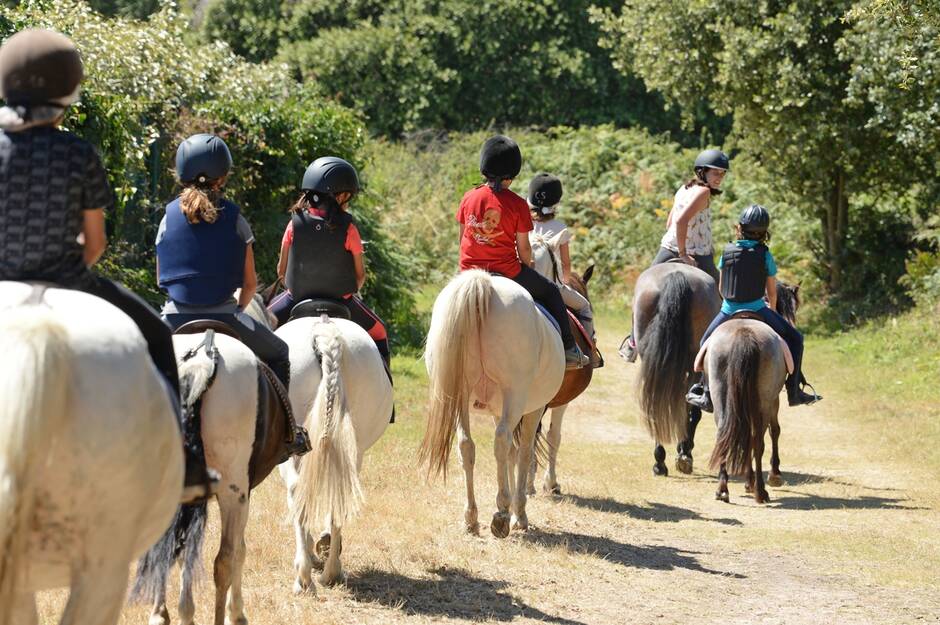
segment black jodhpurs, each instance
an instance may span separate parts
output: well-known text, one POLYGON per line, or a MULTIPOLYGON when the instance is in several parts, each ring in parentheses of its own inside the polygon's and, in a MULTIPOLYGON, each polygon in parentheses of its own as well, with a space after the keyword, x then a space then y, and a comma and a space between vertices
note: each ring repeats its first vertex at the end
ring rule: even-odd
POLYGON ((566 308, 558 287, 552 282, 528 266, 523 265, 519 274, 511 279, 527 290, 538 303, 545 307, 557 322, 560 328, 562 341, 565 349, 569 349, 575 345, 575 340, 571 331, 566 308))

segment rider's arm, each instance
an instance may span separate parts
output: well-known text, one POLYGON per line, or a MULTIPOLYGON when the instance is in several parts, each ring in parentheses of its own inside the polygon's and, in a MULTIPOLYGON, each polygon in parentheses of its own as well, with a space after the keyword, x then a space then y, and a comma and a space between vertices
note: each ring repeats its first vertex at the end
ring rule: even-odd
POLYGON ((253 252, 253 246, 249 242, 246 249, 243 283, 238 300, 238 307, 243 310, 252 300, 257 289, 257 280, 253 252))
POLYGON ((353 254, 354 265, 357 285, 357 290, 361 290, 365 282, 366 278, 364 265, 363 254, 359 253, 360 254, 353 254))
POLYGON ((568 243, 564 243, 559 247, 562 270, 562 274, 561 278, 563 282, 567 281, 571 273, 571 263, 569 245, 568 243))
POLYGON ((97 209, 83 210, 83 218, 82 233, 84 246, 83 251, 83 257, 85 265, 90 267, 98 261, 104 252, 107 244, 104 209, 97 209))
POLYGON ((776 279, 773 275, 766 278, 766 293, 769 306, 772 310, 776 310, 777 298, 777 292, 776 279))
POLYGON ((528 232, 516 232, 516 244, 518 256, 523 265, 530 267, 532 266, 532 251, 528 236, 528 232))
POLYGON ((675 220, 677 245, 680 257, 689 256, 686 247, 687 240, 688 226, 693 217, 707 207, 709 195, 707 187, 699 186, 694 189, 695 194, 692 200, 684 207, 677 211, 673 216, 675 220))
POLYGON ((277 267, 277 278, 283 282, 285 278, 291 242, 285 238, 282 242, 277 267))

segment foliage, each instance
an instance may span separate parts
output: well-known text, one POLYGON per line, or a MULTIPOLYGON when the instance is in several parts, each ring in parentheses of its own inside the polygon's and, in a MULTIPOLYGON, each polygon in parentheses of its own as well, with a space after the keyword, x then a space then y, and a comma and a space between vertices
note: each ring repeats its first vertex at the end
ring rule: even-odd
MULTIPOLYGON (((625 2, 619 12, 595 10, 593 15, 605 32, 603 44, 609 48, 618 68, 641 75, 649 88, 661 91, 669 102, 685 108, 700 101, 712 104, 718 112, 734 115, 732 141, 767 168, 783 174, 798 194, 800 210, 820 223, 819 251, 829 286, 837 293, 851 281, 843 274, 850 269, 852 223, 862 218, 867 193, 882 200, 904 194, 920 181, 933 179, 937 174, 936 150, 940 129, 940 107, 936 99, 940 61, 935 44, 938 29, 925 22, 919 27, 916 48, 922 66, 916 70, 923 79, 902 89, 903 78, 892 61, 908 42, 898 24, 867 18, 852 22, 843 17, 854 5, 848 0, 792 0, 776 3, 732 3, 710 0, 679 5, 669 0, 653 0, 645 3, 625 2), (689 72, 676 72, 677 67, 691 68, 689 72)), ((936 210, 936 194, 923 193, 920 212, 936 210)))

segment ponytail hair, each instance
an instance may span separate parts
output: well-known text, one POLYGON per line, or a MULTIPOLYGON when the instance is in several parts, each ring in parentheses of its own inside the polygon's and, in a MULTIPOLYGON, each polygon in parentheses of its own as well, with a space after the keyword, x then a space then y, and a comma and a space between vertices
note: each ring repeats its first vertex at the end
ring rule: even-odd
POLYGON ((343 209, 332 194, 313 191, 304 191, 298 199, 290 209, 290 213, 301 213, 314 208, 325 211, 324 220, 331 229, 335 227, 335 222, 336 217, 343 209))
POLYGON ((195 224, 200 222, 211 223, 215 222, 218 217, 219 210, 218 203, 222 196, 221 189, 221 179, 215 179, 202 182, 196 182, 188 184, 184 187, 180 196, 180 209, 190 224, 195 224))

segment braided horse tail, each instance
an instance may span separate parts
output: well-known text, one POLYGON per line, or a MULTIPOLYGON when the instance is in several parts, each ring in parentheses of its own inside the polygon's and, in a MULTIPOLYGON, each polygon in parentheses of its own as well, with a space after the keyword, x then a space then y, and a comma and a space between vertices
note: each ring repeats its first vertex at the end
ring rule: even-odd
POLYGON ((364 498, 358 474, 358 450, 355 433, 348 409, 344 384, 341 373, 345 347, 338 325, 329 322, 314 324, 313 347, 321 364, 321 379, 315 400, 306 421, 312 444, 312 452, 300 459, 299 478, 297 485, 297 498, 299 505, 295 507, 294 514, 310 531, 318 531, 327 522, 339 528, 359 514, 364 498))

